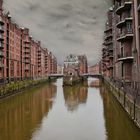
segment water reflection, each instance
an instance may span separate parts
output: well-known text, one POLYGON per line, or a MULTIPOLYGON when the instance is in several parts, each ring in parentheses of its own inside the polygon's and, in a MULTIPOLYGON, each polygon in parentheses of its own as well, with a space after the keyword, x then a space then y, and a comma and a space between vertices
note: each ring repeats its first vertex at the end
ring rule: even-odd
POLYGON ((93 140, 91 139, 100 140, 140 140, 140 133, 132 123, 129 119, 126 114, 118 103, 110 93, 103 84, 100 88, 91 87, 87 87, 87 82, 89 84, 97 79, 90 79, 83 84, 85 85, 78 85, 74 87, 62 87, 62 79, 58 79, 56 83, 52 84, 48 84, 39 88, 30 91, 23 94, 16 95, 5 100, 0 102, 0 140, 63 140, 93 140))
POLYGON ((78 85, 71 87, 64 87, 63 90, 64 97, 66 106, 68 110, 69 111, 74 112, 72 111, 77 110, 80 104, 85 104, 87 100, 88 94, 88 86, 87 86, 88 84, 86 80, 83 84, 78 85))
POLYGON ((54 97, 55 99, 56 93, 56 86, 52 84, 50 84, 46 86, 37 90, 37 89, 32 90, 28 93, 20 94, 9 98, 0 103, 0 140, 27 140, 31 139, 32 135, 32 132, 39 127, 40 124, 43 116, 48 114, 49 110, 52 108, 53 102, 54 97))
POLYGON ((140 133, 139 131, 129 119, 125 112, 124 111, 118 103, 114 98, 112 94, 110 94, 110 93, 104 85, 102 85, 101 89, 100 87, 100 92, 103 99, 104 111, 105 123, 107 134, 108 140, 140 140, 140 133))

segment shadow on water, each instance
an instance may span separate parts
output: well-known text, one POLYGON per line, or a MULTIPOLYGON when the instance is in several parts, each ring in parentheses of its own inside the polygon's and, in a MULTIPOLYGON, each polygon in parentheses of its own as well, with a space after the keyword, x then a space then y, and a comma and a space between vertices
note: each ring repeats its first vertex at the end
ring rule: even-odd
POLYGON ((110 93, 105 85, 102 85, 101 89, 100 87, 100 92, 103 100, 104 112, 105 123, 107 139, 110 140, 140 140, 140 132, 130 120, 127 115, 111 93, 110 93))
POLYGON ((6 99, 0 102, 0 140, 27 140, 31 139, 33 131, 39 127, 40 127, 41 121, 43 117, 43 116, 47 116, 49 111, 52 107, 53 103, 53 100, 56 96, 56 86, 52 84, 48 84, 48 85, 38 88, 39 89, 36 88, 24 93, 16 95, 12 97, 6 99))
POLYGON ((77 110, 80 104, 85 104, 87 100, 88 94, 88 83, 89 82, 85 81, 81 84, 77 85, 70 87, 72 86, 67 86, 63 88, 63 92, 64 96, 65 104, 68 110, 69 111, 73 112, 73 111, 77 110))

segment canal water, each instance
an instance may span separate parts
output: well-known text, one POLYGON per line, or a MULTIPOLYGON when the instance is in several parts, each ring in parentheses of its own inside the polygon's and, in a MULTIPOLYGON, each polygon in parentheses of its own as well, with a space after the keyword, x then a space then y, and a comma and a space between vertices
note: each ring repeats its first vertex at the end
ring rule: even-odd
POLYGON ((135 127, 121 107, 116 101, 113 96, 109 93, 104 85, 99 88, 94 87, 94 79, 88 79, 88 81, 81 85, 78 85, 74 87, 62 87, 62 79, 59 79, 56 81, 28 91, 24 93, 16 95, 0 101, 0 140, 140 140, 140 131, 135 127), (92 86, 87 86, 92 84, 92 86))

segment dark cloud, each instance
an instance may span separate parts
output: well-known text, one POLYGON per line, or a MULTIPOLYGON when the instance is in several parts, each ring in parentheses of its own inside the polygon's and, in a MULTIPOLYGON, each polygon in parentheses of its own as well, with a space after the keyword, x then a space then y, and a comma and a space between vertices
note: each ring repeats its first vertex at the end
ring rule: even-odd
POLYGON ((70 15, 66 13, 58 12, 51 12, 49 13, 50 12, 47 13, 50 18, 56 21, 60 20, 64 20, 68 18, 69 18, 70 15))
POLYGON ((68 53, 87 54, 90 64, 94 64, 99 60, 100 56, 100 52, 102 45, 104 25, 106 14, 105 14, 111 4, 110 0, 11 0, 4 0, 4 8, 10 11, 12 16, 16 22, 22 26, 30 28, 31 35, 38 39, 42 41, 42 46, 46 47, 56 55, 58 59, 58 62, 62 63, 68 53))
POLYGON ((38 4, 30 4, 29 7, 30 12, 31 11, 35 11, 39 9, 40 8, 38 4))

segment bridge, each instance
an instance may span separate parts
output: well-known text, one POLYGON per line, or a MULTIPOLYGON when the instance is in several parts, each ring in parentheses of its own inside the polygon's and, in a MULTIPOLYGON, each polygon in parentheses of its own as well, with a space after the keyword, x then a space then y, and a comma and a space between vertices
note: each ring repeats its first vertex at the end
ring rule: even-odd
POLYGON ((83 74, 79 76, 88 77, 97 78, 101 78, 103 76, 101 74, 97 73, 94 74, 90 73, 85 73, 87 74, 83 74))
MULTIPOLYGON (((101 78, 103 76, 101 74, 97 73, 98 74, 84 73, 86 74, 82 74, 79 76, 88 77, 86 78, 90 77, 97 78, 101 78)), ((52 78, 63 78, 64 75, 62 74, 51 74, 47 77, 52 78)))
POLYGON ((63 76, 63 74, 51 74, 47 76, 50 78, 52 77, 53 78, 62 78, 63 76))

